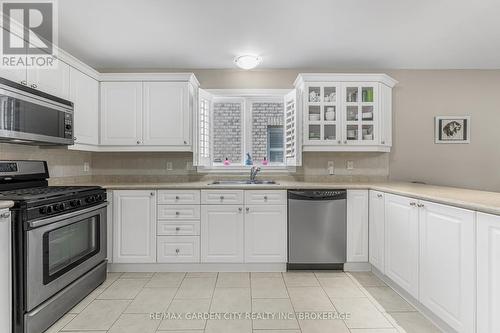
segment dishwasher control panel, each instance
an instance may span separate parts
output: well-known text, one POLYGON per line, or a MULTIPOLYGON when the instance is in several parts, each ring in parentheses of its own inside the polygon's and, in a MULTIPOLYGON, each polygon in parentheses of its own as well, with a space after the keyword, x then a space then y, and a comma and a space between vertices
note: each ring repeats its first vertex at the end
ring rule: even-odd
POLYGON ((288 199, 307 200, 335 200, 346 199, 347 195, 346 190, 289 190, 288 193, 288 199))

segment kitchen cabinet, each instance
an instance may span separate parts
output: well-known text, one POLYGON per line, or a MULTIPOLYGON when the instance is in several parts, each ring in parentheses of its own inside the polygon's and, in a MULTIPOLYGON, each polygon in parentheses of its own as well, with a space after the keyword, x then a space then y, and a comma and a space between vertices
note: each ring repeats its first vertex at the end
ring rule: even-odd
POLYGON ((107 209, 107 218, 106 216, 107 222, 107 255, 106 259, 107 259, 109 264, 113 262, 113 208, 113 191, 107 191, 106 196, 108 204, 107 209))
POLYGON ((500 332, 500 235, 500 216, 481 213, 477 213, 477 333, 493 333, 500 332))
POLYGON ((52 68, 29 67, 27 71, 27 82, 28 86, 46 93, 68 100, 70 96, 70 66, 61 60, 58 60, 57 65, 52 68))
POLYGON ((417 299, 419 295, 419 214, 417 204, 417 200, 411 198, 390 194, 385 194, 385 274, 407 292, 417 299))
POLYGON ((182 73, 154 75, 142 74, 121 74, 103 74, 101 85, 101 141, 98 151, 193 151, 193 119, 197 109, 198 82, 192 73, 182 73))
POLYGON ((243 263, 244 259, 244 220, 243 207, 240 205, 201 205, 201 262, 210 262, 223 263, 228 262, 243 263))
POLYGON ((266 205, 247 205, 245 208, 245 262, 251 263, 260 262, 266 262, 283 263, 287 261, 287 205, 266 205))
POLYGON ((100 143, 104 145, 142 145, 142 82, 101 82, 101 139, 100 143))
POLYGON ((160 263, 188 263, 199 262, 200 258, 200 241, 199 236, 158 236, 157 243, 157 261, 160 263))
POLYGON ((1 73, 1 77, 19 84, 27 85, 27 70, 24 66, 20 68, 2 68, 1 73))
POLYGON ((397 82, 389 76, 382 74, 299 74, 295 82, 295 88, 303 90, 301 107, 303 116, 303 151, 376 151, 389 152, 392 145, 392 89, 397 82))
POLYGON ((113 263, 152 263, 156 262, 156 198, 154 191, 140 190, 118 190, 113 192, 113 263))
POLYGON ((98 145, 99 131, 98 132, 99 124, 99 85, 98 81, 72 67, 71 66, 69 73, 69 79, 70 93, 69 100, 74 103, 74 128, 75 144, 98 145))
POLYGON ((347 262, 368 262, 368 190, 348 190, 347 193, 347 262))
POLYGON ((370 190, 369 193, 369 262, 382 273, 385 273, 384 249, 385 243, 385 239, 384 235, 385 229, 385 206, 384 193, 377 191, 370 190))
POLYGON ((11 223, 10 212, 7 208, 0 210, 0 332, 11 332, 12 318, 12 272, 11 241, 11 223))
POLYGON ((191 144, 191 110, 189 106, 190 102, 190 88, 189 84, 181 82, 144 82, 144 124, 143 145, 188 146, 191 144))
POLYGON ((419 301, 448 324, 456 331, 465 333, 474 331, 475 293, 475 213, 472 211, 426 201, 418 201, 419 211, 420 263, 419 286, 419 301))

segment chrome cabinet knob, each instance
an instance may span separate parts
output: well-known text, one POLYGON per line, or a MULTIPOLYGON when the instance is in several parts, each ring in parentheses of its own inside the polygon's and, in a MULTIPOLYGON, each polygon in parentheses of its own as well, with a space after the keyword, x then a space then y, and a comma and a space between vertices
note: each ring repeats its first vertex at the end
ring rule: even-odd
POLYGON ((187 141, 184 141, 185 146, 187 143, 187 141))
POLYGON ((381 144, 385 144, 385 141, 381 141, 381 144))
POLYGON ((176 227, 175 229, 176 231, 180 231, 180 227, 176 227))
POLYGON ((410 206, 415 207, 416 205, 416 203, 414 202, 410 202, 410 206))
POLYGON ((30 87, 35 89, 36 87, 37 89, 37 85, 35 84, 31 84, 31 86, 30 87))
POLYGON ((338 140, 338 144, 341 144, 343 142, 340 140, 338 140))
POLYGON ((175 251, 178 255, 180 251, 180 250, 178 247, 175 251))
POLYGON ((0 214, 0 218, 5 219, 10 218, 11 214, 9 210, 8 212, 3 212, 5 213, 0 214))
POLYGON ((238 210, 241 214, 242 211, 242 208, 240 207, 239 206, 238 210))
POLYGON ((220 199, 221 201, 224 200, 224 196, 220 196, 220 199))
POLYGON ((177 210, 175 213, 176 216, 179 216, 180 214, 179 210, 178 212, 177 210))
POLYGON ((151 191, 150 196, 154 196, 155 194, 156 193, 152 192, 151 191))
POLYGON ((248 212, 249 214, 250 209, 248 206, 246 209, 247 214, 248 212))
POLYGON ((418 204, 417 207, 422 208, 424 207, 424 204, 418 204))
POLYGON ((179 196, 175 196, 175 200, 179 200, 181 198, 179 196))
POLYGON ((378 199, 379 198, 382 198, 383 197, 382 194, 377 194, 378 199))
POLYGON ((25 85, 27 85, 27 82, 24 80, 22 80, 21 82, 20 80, 20 84, 25 85))
POLYGON ((266 201, 268 200, 268 196, 264 196, 263 200, 264 198, 264 201, 266 201))
POLYGON ((136 143, 139 144, 142 142, 139 140, 138 139, 136 143))

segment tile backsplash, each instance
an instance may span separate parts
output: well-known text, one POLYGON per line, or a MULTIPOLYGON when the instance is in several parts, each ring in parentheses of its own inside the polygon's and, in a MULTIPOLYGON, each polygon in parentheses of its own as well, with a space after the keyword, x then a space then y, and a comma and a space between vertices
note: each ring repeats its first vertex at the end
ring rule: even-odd
MULTIPOLYGON (((133 152, 121 153, 96 153, 73 151, 66 148, 52 148, 7 144, 0 144, 0 159, 10 159, 47 160, 51 177, 53 183, 81 182, 93 180, 99 182, 135 182, 139 181, 150 182, 185 181, 196 181, 204 179, 223 178, 247 176, 247 173, 226 175, 220 174, 210 174, 204 175, 198 174, 192 164, 192 153, 162 153, 158 152, 150 153, 133 152), (84 171, 84 163, 89 163, 90 171, 84 171)), ((330 182, 339 181, 382 181, 387 180, 389 173, 389 157, 387 153, 317 153, 309 152, 303 154, 303 165, 297 168, 295 173, 272 174, 266 176, 264 171, 262 177, 281 179, 330 182), (328 161, 334 161, 335 176, 328 175, 328 161), (347 169, 347 161, 352 161, 354 166, 352 170, 347 169)))

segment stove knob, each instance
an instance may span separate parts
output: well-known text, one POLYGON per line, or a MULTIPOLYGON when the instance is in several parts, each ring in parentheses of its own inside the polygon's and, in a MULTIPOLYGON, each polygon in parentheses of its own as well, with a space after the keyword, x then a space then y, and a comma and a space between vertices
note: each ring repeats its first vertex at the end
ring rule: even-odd
POLYGON ((60 203, 62 204, 59 204, 59 208, 61 212, 62 211, 66 208, 65 207, 64 203, 60 203))
POLYGON ((79 198, 77 201, 76 199, 76 204, 77 206, 81 206, 82 202, 79 198))
POLYGON ((46 208, 46 212, 49 214, 52 213, 52 207, 51 206, 47 206, 46 208))
POLYGON ((60 205, 59 204, 55 204, 51 207, 54 209, 52 210, 56 212, 60 210, 60 205))
POLYGON ((85 202, 88 203, 89 203, 93 202, 93 198, 91 197, 87 197, 86 199, 85 197, 85 202))
POLYGON ((97 196, 97 201, 102 201, 103 200, 103 196, 100 194, 98 195, 97 196))
POLYGON ((77 200, 71 200, 69 203, 70 207, 76 207, 77 205, 77 200))
POLYGON ((39 213, 42 214, 46 214, 47 212, 47 207, 44 206, 39 208, 39 213))

